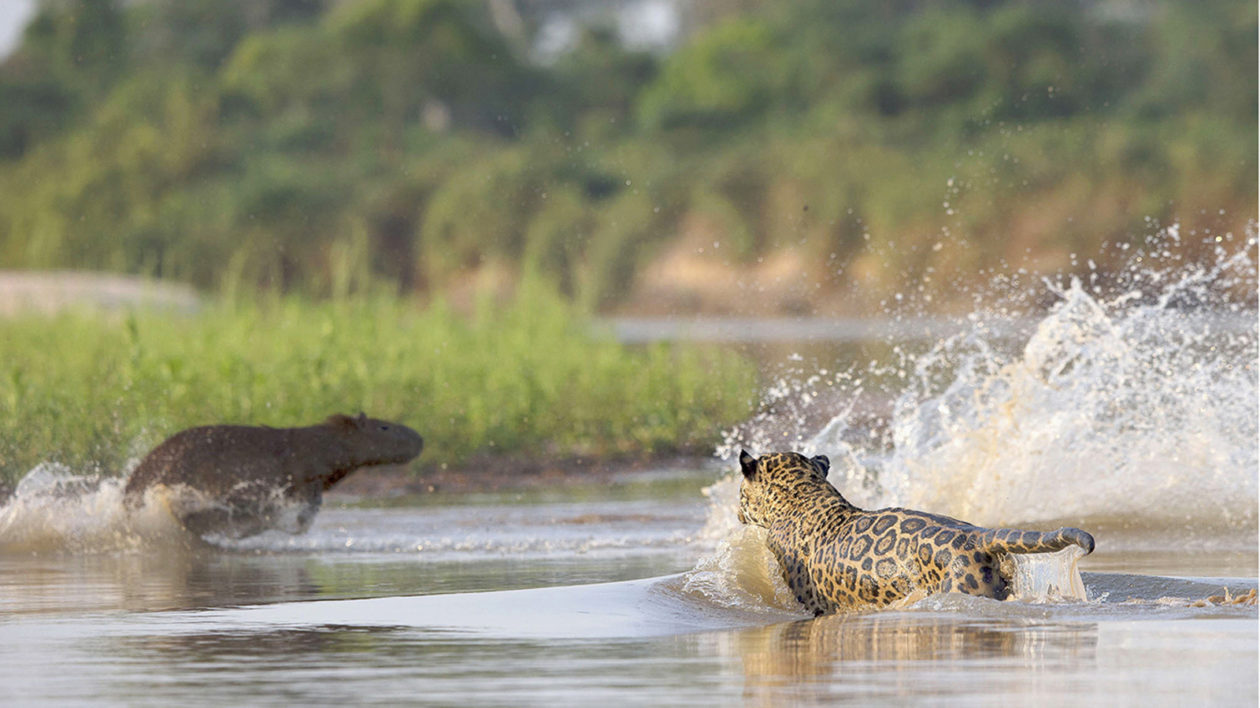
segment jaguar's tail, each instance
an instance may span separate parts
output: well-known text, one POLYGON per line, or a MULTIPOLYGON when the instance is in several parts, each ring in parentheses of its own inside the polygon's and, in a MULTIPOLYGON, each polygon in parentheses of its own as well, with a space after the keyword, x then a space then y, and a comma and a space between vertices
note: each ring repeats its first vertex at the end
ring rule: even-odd
POLYGON ((1018 554, 1044 553, 1057 551, 1074 544, 1083 549, 1087 555, 1095 549, 1095 542, 1093 536, 1078 528, 1064 527, 1048 533, 1003 528, 986 530, 976 537, 977 545, 991 551, 1001 551, 1018 554))

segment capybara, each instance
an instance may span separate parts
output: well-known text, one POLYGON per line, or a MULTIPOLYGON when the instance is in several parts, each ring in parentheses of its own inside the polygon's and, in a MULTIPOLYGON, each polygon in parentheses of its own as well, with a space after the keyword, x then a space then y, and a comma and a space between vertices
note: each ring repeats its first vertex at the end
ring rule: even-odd
POLYGON ((361 466, 408 463, 422 451, 423 440, 416 431, 397 423, 368 418, 362 412, 356 417, 335 414, 320 424, 308 427, 280 428, 227 425, 215 425, 186 429, 165 440, 146 456, 128 479, 123 496, 129 509, 139 508, 151 488, 163 486, 171 511, 190 532, 198 535, 213 533, 239 538, 275 528, 297 534, 306 531, 319 509, 323 493, 361 466))

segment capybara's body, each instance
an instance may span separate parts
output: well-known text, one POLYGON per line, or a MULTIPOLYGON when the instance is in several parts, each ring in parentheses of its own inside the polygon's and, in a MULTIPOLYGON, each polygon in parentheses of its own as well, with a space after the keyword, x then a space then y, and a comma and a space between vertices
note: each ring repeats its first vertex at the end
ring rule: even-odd
POLYGON ((305 532, 320 507, 323 493, 359 467, 405 463, 418 456, 424 444, 420 435, 404 425, 360 416, 333 415, 320 425, 292 428, 215 425, 182 430, 156 447, 133 472, 125 487, 125 501, 131 509, 140 505, 151 488, 164 486, 171 511, 194 534, 219 533, 239 538, 275 528, 295 533, 305 532))

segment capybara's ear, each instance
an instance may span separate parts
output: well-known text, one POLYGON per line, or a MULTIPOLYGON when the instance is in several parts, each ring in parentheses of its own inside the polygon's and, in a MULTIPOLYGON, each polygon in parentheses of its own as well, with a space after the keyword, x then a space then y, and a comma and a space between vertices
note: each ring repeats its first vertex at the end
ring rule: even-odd
POLYGON ((333 414, 326 419, 326 424, 335 427, 351 427, 355 426, 355 420, 352 418, 343 414, 333 414))
POLYGON ((354 421, 357 426, 361 429, 366 429, 368 419, 365 413, 362 410, 354 421))
POLYGON ((825 479, 829 471, 830 465, 829 458, 824 455, 819 455, 812 458, 812 461, 816 467, 822 474, 825 479))
POLYGON ((742 472, 745 477, 751 479, 755 473, 757 461, 754 457, 745 450, 741 450, 739 460, 742 472))

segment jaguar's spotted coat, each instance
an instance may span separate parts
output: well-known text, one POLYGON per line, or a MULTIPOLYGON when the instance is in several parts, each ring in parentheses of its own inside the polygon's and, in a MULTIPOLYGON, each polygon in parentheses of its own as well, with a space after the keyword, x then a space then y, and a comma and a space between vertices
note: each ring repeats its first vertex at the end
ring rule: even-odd
POLYGON ((1075 543, 1089 554, 1094 548, 1093 536, 1077 528, 1063 528, 1047 533, 1009 529, 987 529, 942 516, 898 508, 865 511, 851 505, 826 479, 830 461, 823 455, 812 458, 796 453, 770 453, 756 459, 745 450, 739 457, 743 476, 740 493, 739 520, 768 529, 768 543, 781 565, 785 579, 799 601, 814 614, 884 606, 918 589, 930 592, 960 592, 1003 600, 1008 594, 1008 577, 1001 569, 1010 554, 1053 552, 1075 543))

